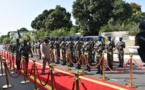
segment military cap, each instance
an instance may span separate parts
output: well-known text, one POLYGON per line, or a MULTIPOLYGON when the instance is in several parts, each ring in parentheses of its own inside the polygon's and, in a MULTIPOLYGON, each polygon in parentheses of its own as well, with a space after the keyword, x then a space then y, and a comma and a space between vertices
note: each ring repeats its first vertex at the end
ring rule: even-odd
POLYGON ((110 34, 108 37, 109 38, 111 38, 110 34))
POLYGON ((55 40, 58 40, 60 38, 57 36, 56 35, 55 40))
POLYGON ((100 35, 97 37, 101 39, 103 37, 100 35))
POLYGON ((63 36, 62 35, 61 40, 65 40, 65 37, 63 36))

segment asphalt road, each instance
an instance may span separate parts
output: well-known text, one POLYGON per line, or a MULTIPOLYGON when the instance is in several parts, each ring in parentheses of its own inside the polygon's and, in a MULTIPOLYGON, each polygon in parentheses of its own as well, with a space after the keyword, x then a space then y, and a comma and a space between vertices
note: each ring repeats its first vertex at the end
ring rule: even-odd
MULTIPOLYGON (((129 76, 130 69, 128 64, 128 67, 122 72, 118 74, 114 74, 114 73, 110 71, 106 71, 106 77, 111 78, 107 81, 109 82, 118 83, 116 84, 126 85, 124 84, 129 83, 129 78, 130 74, 129 76)), ((145 72, 139 68, 135 65, 133 65, 133 84, 139 86, 135 89, 138 90, 145 90, 145 72)), ((13 87, 6 90, 30 90, 34 89, 34 85, 31 83, 27 84, 23 84, 19 83, 23 80, 23 77, 21 76, 18 78, 11 78, 9 75, 9 81, 11 85, 12 83, 13 87)), ((87 75, 91 77, 100 78, 101 76, 100 74, 96 74, 97 70, 98 69, 92 69, 91 72, 87 72, 86 76, 87 75)), ((0 90, 4 90, 2 88, 2 86, 6 84, 6 81, 5 76, 1 76, 0 79, 0 90)), ((118 67, 118 63, 114 63, 114 70, 120 70, 123 69, 118 67)), ((56 68, 57 67, 62 69, 66 69, 66 66, 62 66, 61 64, 57 64, 56 68)), ((80 70, 75 69, 75 66, 70 68, 72 69, 71 72, 81 71, 80 72, 82 71, 80 70)), ((125 58, 125 61, 129 60, 125 58)), ((41 60, 38 61, 41 63, 41 60)), ((1 47, 0 45, 0 49, 1 51, 1 47)), ((117 61, 117 58, 113 58, 116 59, 117 61)), ((1 69, 0 72, 1 74, 1 69)), ((15 75, 17 74, 12 74, 15 75)), ((35 56, 34 58, 36 58, 35 56)))

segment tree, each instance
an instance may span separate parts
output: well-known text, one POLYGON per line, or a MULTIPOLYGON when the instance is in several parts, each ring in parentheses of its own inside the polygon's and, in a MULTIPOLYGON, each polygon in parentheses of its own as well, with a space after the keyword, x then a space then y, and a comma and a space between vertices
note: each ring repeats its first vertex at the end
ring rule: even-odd
POLYGON ((8 38, 8 36, 6 35, 1 35, 0 39, 0 43, 2 43, 4 38, 8 38))
POLYGON ((3 39, 3 43, 6 44, 10 43, 11 39, 7 37, 3 39))
POLYGON ((136 3, 132 2, 131 4, 130 2, 130 5, 132 9, 133 13, 135 13, 139 11, 140 13, 141 11, 141 5, 140 5, 136 3))
POLYGON ((75 2, 74 0, 73 7, 73 12, 72 10, 73 15, 76 20, 76 24, 79 24, 81 29, 83 30, 84 35, 98 35, 99 33, 100 28, 104 25, 107 24, 108 21, 113 18, 114 21, 117 21, 118 20, 122 22, 128 18, 131 17, 132 13, 132 11, 130 5, 121 0, 88 0, 90 1, 86 0, 76 0, 75 2))
POLYGON ((23 27, 18 30, 21 32, 28 32, 29 30, 23 27))
POLYGON ((70 20, 71 16, 71 15, 70 13, 66 11, 66 9, 58 5, 57 5, 55 9, 50 9, 49 11, 45 10, 32 21, 31 26, 33 28, 37 30, 44 29, 54 30, 66 27, 66 28, 70 28, 72 25, 72 21, 70 20))

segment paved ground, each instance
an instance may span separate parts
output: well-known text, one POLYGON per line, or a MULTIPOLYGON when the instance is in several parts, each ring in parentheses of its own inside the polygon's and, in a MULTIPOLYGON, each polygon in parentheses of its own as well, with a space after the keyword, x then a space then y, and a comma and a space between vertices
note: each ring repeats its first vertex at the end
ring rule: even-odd
MULTIPOLYGON (((129 82, 129 72, 130 70, 129 65, 123 72, 118 74, 114 74, 114 73, 110 71, 106 71, 106 76, 110 78, 111 79, 107 81, 109 82, 113 82, 119 84, 124 85, 129 82)), ((138 88, 135 89, 139 90, 145 90, 145 72, 140 69, 135 65, 133 67, 133 84, 138 85, 138 88)), ((23 80, 23 78, 21 75, 20 77, 16 79, 14 78, 9 77, 9 82, 14 85, 12 88, 8 89, 9 90, 30 90, 34 89, 34 85, 31 83, 27 84, 23 84, 19 83, 23 80)), ((97 70, 98 69, 92 69, 92 71, 91 72, 87 72, 87 75, 91 77, 99 78, 102 76, 98 74, 96 74, 97 70)), ((0 77, 0 90, 4 90, 2 88, 2 86, 6 84, 5 76, 1 76, 3 77, 0 77)), ((118 63, 114 63, 114 70, 118 70, 122 69, 117 67, 118 65, 118 63)), ((66 66, 63 66, 59 64, 55 67, 58 67, 62 69, 66 69, 66 66)), ((70 68, 73 69, 70 71, 74 72, 79 71, 81 72, 81 70, 74 69, 76 68, 74 67, 70 68)), ((139 59, 135 59, 140 63, 138 64, 142 65, 141 61, 139 59)), ((125 58, 125 63, 127 62, 128 58, 125 58)), ((116 61, 118 60, 116 56, 114 59, 116 61)), ((41 63, 41 60, 38 61, 41 63)))

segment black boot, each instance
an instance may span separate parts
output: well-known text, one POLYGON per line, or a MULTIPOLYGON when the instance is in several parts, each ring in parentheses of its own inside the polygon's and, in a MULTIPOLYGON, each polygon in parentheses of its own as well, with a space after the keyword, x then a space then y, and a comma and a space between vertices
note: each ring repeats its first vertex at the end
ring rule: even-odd
POLYGON ((76 68, 77 69, 81 69, 81 65, 79 63, 76 68))
POLYGON ((58 59, 55 64, 59 64, 60 63, 58 59))
POLYGON ((92 71, 91 70, 89 66, 87 66, 87 67, 88 72, 92 71))

